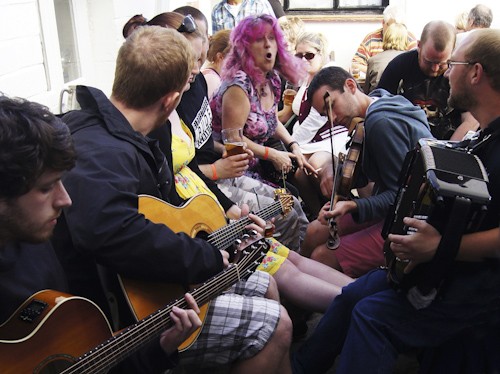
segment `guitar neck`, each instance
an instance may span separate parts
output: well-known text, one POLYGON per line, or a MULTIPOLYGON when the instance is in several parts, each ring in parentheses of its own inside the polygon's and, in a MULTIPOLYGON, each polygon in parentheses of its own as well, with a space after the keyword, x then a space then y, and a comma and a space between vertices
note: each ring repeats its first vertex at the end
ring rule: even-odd
MULTIPOLYGON (((184 309, 189 308, 184 298, 174 301, 164 308, 159 310, 117 334, 91 351, 78 358, 76 363, 61 373, 99 373, 107 371, 157 337, 167 328, 174 325, 169 314, 174 306, 184 309)), ((203 305, 238 281, 247 278, 258 265, 265 253, 262 249, 267 244, 260 242, 252 245, 250 251, 236 264, 232 265, 197 288, 189 291, 199 305, 203 305)))
MULTIPOLYGON (((224 250, 231 246, 241 235, 242 232, 246 226, 253 222, 249 217, 244 217, 223 227, 215 231, 208 236, 208 242, 210 243, 220 250, 224 250)), ((254 214, 266 221, 278 215, 284 211, 280 201, 275 201, 275 202, 262 209, 254 214)))

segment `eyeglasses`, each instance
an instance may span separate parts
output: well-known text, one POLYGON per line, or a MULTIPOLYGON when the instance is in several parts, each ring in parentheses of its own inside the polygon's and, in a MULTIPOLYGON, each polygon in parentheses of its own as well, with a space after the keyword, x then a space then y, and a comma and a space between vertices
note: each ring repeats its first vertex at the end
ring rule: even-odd
POLYGON ((181 24, 177 29, 178 32, 183 33, 191 33, 195 32, 197 28, 196 23, 193 17, 189 14, 187 15, 186 15, 181 24))
POLYGON ((450 69, 455 65, 473 65, 476 63, 474 62, 456 61, 449 60, 448 59, 447 64, 448 69, 450 69))
POLYGON ((424 63, 430 66, 438 65, 440 69, 441 68, 444 68, 448 66, 448 61, 442 62, 436 62, 428 60, 424 57, 422 56, 424 63))
POLYGON ((295 56, 301 59, 305 57, 306 60, 311 60, 315 58, 316 54, 311 52, 308 52, 304 53, 296 53, 295 56))

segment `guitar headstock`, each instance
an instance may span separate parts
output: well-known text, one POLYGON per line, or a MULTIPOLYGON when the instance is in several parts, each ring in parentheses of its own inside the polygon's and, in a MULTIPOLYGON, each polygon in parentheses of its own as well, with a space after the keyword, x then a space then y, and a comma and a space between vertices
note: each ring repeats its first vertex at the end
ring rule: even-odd
POLYGON ((290 212, 293 207, 294 202, 293 200, 293 196, 289 193, 288 193, 286 189, 282 188, 278 189, 277 188, 274 192, 276 200, 280 201, 282 208, 283 215, 285 215, 290 212))
POLYGON ((253 230, 245 230, 234 242, 230 247, 225 250, 229 253, 229 263, 238 263, 242 257, 242 252, 244 249, 249 247, 263 238, 257 231, 253 230))
POLYGON ((252 240, 245 242, 245 247, 238 249, 238 258, 235 262, 242 270, 247 271, 253 272, 260 263, 266 254, 269 249, 269 245, 265 239, 260 235, 252 240))

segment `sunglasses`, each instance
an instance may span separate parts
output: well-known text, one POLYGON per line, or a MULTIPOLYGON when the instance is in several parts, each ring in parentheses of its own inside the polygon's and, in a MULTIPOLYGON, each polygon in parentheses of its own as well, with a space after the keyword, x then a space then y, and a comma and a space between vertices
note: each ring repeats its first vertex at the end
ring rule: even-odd
POLYGON ((311 52, 308 52, 304 53, 296 53, 295 56, 301 59, 305 57, 306 60, 311 60, 315 58, 316 54, 311 52))
POLYGON ((192 33, 196 31, 197 27, 194 18, 189 14, 187 15, 186 15, 181 24, 177 29, 178 32, 183 33, 192 33))

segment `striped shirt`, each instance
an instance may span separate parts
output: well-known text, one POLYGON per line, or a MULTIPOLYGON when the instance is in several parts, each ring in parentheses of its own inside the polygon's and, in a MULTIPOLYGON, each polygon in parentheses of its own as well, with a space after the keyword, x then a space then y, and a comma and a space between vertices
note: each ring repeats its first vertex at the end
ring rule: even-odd
MULTIPOLYGON (((383 27, 369 34, 365 36, 365 37, 359 46, 352 60, 352 64, 356 64, 360 65, 367 66, 367 62, 369 58, 383 51, 383 27)), ((413 49, 417 47, 417 40, 415 36, 410 32, 408 32, 408 45, 407 50, 413 49)))

